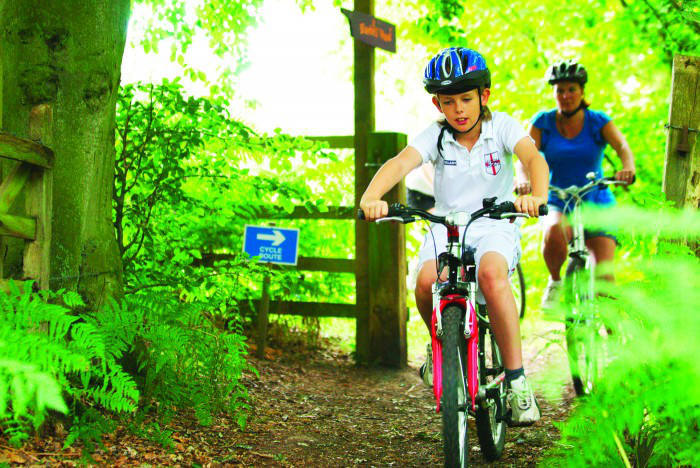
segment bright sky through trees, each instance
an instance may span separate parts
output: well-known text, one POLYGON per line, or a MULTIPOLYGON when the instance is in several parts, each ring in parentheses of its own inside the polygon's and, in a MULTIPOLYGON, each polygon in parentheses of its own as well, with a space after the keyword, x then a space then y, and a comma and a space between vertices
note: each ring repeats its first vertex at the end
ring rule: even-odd
MULTIPOLYGON (((249 65, 241 72, 233 112, 240 118, 262 131, 271 133, 276 127, 287 133, 302 135, 343 135, 353 133, 352 40, 347 19, 337 8, 328 3, 319 2, 313 11, 302 12, 293 1, 267 0, 263 6, 261 24, 249 37, 249 65)), ((413 134, 419 131, 437 115, 420 85, 420 67, 400 42, 397 55, 377 49, 376 100, 378 130, 397 131, 413 134)), ((158 54, 144 52, 138 41, 151 15, 150 9, 136 3, 131 19, 128 42, 122 66, 122 83, 141 81, 159 83, 164 78, 172 79, 183 74, 181 67, 170 60, 170 40, 160 43, 158 54)), ((224 62, 212 53, 207 40, 200 36, 195 38, 186 55, 188 65, 205 72, 210 80, 214 80, 224 62)), ((192 83, 183 77, 187 91, 196 95, 207 95, 207 88, 200 82, 192 83)))

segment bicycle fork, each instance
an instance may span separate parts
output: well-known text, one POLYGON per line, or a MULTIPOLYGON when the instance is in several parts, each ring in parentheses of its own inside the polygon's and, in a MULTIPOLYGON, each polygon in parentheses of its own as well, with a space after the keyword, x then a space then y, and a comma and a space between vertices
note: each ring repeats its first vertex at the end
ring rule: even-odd
MULTIPOLYGON (((435 301, 431 322, 431 331, 433 355, 433 390, 437 406, 437 412, 440 412, 440 401, 442 394, 442 313, 449 305, 457 305, 464 313, 464 338, 466 342, 466 390, 469 396, 471 410, 475 412, 475 403, 479 389, 478 366, 478 341, 479 335, 477 314, 472 300, 461 295, 454 294, 441 297, 435 301)), ((438 291, 433 294, 438 298, 438 291)))

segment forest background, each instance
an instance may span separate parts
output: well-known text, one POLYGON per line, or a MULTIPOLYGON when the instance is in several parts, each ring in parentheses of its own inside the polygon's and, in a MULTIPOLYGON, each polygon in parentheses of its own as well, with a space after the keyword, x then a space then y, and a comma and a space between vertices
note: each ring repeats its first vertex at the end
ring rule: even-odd
MULTIPOLYGON (((2 296, 0 410, 5 435, 16 445, 57 418, 69 428, 66 445, 79 441, 89 449, 120 418, 127 418, 135 429, 167 443, 166 422, 179 410, 193 411, 203 426, 222 410, 231 414, 243 428, 250 408, 240 377, 249 368, 245 335, 254 317, 241 313, 243 303, 259 296, 262 274, 272 275, 271 294, 274 299, 352 301, 355 292, 352 275, 271 272, 240 254, 244 224, 260 223, 261 213, 303 205, 311 211, 352 204, 353 154, 331 150, 303 136, 352 133, 352 39, 339 7, 352 8, 351 4, 307 1, 191 2, 176 0, 133 1, 116 110, 115 155, 112 219, 121 265, 123 287, 108 296, 85 294, 71 285, 49 292, 2 296), (144 428, 142 415, 157 413, 159 422, 144 428)), ((594 108, 610 114, 636 154, 638 182, 628 191, 617 190, 620 211, 598 223, 616 223, 622 242, 618 257, 618 299, 601 305, 628 339, 599 393, 578 408, 564 429, 562 448, 600 446, 587 462, 599 463, 645 449, 657 464, 698 462, 699 368, 693 358, 700 349, 691 331, 698 330, 698 261, 681 240, 696 237, 700 231, 697 213, 674 212, 661 190, 671 85, 671 65, 674 54, 700 55, 700 14, 697 3, 674 0, 615 1, 603 0, 513 3, 494 1, 416 0, 376 2, 375 15, 397 26, 397 54, 376 52, 377 130, 414 134, 438 116, 419 82, 425 62, 437 49, 458 43, 478 50, 485 56, 493 75, 491 108, 511 114, 526 126, 531 115, 554 106, 551 90, 543 79, 547 65, 562 58, 576 58, 590 70, 586 96, 594 108), (595 431, 586 423, 595 417, 595 431)), ((349 221, 296 221, 284 225, 301 229, 300 255, 353 258, 353 226, 349 221)), ((523 245, 529 304, 537 304, 546 278, 539 256, 539 230, 533 222, 525 227, 523 245)), ((352 352, 354 323, 341 320, 306 321, 287 319, 286 327, 303 329, 311 340, 331 336, 352 352)), ((415 360, 425 341, 416 312, 410 315, 410 353, 415 360)), ((523 330, 530 334, 553 320, 531 306, 523 330)), ((576 465, 570 458, 581 451, 553 452, 552 457, 576 465)), ((409 235, 409 256, 414 256, 418 241, 409 235)), ((562 340, 554 333, 547 338, 554 345, 562 340)))

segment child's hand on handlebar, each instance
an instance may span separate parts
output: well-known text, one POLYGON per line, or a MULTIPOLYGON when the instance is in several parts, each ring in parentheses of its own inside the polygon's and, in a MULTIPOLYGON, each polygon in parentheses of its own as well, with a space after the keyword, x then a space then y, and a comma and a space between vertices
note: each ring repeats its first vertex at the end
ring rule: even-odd
POLYGON ((539 217, 539 207, 546 204, 546 200, 545 198, 532 195, 522 195, 517 198, 514 203, 515 207, 518 212, 527 214, 532 217, 539 217))
POLYGON ((386 217, 388 213, 388 202, 381 200, 372 200, 368 201, 360 201, 360 207, 364 213, 365 220, 370 221, 370 222, 383 217, 386 217))

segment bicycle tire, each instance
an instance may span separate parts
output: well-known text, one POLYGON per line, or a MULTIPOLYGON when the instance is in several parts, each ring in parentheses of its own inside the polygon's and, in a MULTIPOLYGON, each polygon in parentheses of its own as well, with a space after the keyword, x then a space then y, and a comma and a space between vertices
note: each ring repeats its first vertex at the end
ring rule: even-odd
POLYGON ((443 386, 441 402, 441 409, 443 425, 443 445, 445 461, 445 467, 467 467, 469 447, 468 440, 468 393, 466 387, 466 368, 467 364, 466 341, 463 334, 464 326, 464 310, 456 306, 449 306, 442 312, 442 382, 443 386))
POLYGON ((526 305, 526 286, 524 274, 520 262, 516 266, 516 271, 511 276, 510 280, 514 298, 516 303, 516 309, 519 313, 520 319, 524 318, 526 305))
POLYGON ((602 367, 602 349, 599 337, 600 328, 592 310, 594 297, 593 272, 585 267, 584 262, 580 259, 572 259, 567 267, 566 275, 567 281, 566 290, 568 307, 565 319, 565 326, 567 351, 574 390, 577 396, 584 396, 592 393, 602 367))
MULTIPOLYGON (((478 438, 483 456, 488 461, 498 460, 502 455, 505 443, 506 424, 505 417, 506 405, 505 384, 503 383, 496 389, 498 394, 495 398, 488 397, 479 403, 476 409, 475 418, 478 438)), ((487 322, 480 321, 479 328, 479 381, 482 386, 491 382, 496 375, 504 372, 501 356, 490 326, 487 322)), ((480 314, 485 317, 486 311, 480 314)))

